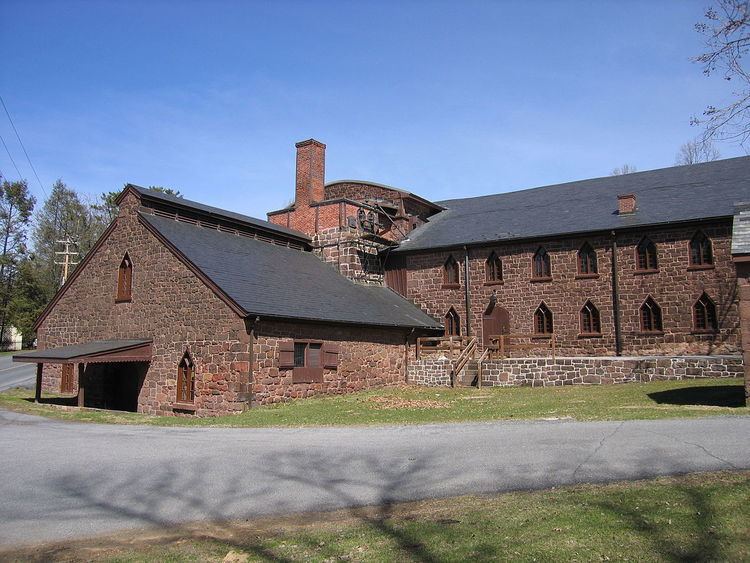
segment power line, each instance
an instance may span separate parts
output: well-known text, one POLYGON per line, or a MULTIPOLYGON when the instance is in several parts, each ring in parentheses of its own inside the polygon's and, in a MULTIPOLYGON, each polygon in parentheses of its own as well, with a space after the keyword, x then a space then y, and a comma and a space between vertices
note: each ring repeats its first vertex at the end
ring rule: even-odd
POLYGON ((0 141, 2 141, 2 143, 10 159, 10 160, 18 175, 20 180, 23 180, 23 177, 20 172, 2 136, 0 134, 0 141))
POLYGON ((31 160, 18 132, 7 108, 1 95, 0 97, 0 101, 13 129, 20 144, 22 148, 27 160, 46 198, 47 194, 41 181, 31 160))

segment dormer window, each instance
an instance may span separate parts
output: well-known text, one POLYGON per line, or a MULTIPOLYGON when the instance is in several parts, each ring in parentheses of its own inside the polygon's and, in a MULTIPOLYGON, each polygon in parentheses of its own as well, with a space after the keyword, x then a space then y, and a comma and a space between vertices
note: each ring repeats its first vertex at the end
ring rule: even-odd
POLYGON ((126 253, 121 262, 118 272, 117 293, 116 302, 130 302, 132 299, 132 263, 129 257, 128 253, 126 253))
POLYGON ((460 286, 459 269, 458 262, 451 256, 449 256, 444 265, 443 271, 444 277, 444 287, 451 288, 456 288, 460 286))

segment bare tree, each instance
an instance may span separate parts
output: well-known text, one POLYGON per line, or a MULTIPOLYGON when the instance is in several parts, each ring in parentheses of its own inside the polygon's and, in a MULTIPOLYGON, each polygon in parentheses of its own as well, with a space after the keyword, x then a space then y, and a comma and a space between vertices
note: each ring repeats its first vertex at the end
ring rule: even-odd
POLYGON ((716 160, 720 158, 720 153, 714 146, 710 140, 700 141, 689 141, 683 144, 676 156, 675 165, 690 165, 703 162, 707 162, 716 160))
POLYGON ((743 57, 747 54, 750 47, 750 0, 717 0, 717 6, 709 8, 704 15, 704 21, 695 24, 696 31, 705 36, 707 51, 692 60, 703 66, 703 73, 707 76, 718 73, 727 81, 733 82, 732 102, 722 107, 710 105, 703 111, 702 117, 692 117, 691 124, 705 126, 701 141, 726 140, 737 142, 742 145, 750 138, 750 76, 743 67, 743 57))
POLYGON ((612 176, 628 174, 632 173, 637 172, 637 168, 631 164, 626 163, 621 166, 615 168, 611 171, 610 175, 612 176))

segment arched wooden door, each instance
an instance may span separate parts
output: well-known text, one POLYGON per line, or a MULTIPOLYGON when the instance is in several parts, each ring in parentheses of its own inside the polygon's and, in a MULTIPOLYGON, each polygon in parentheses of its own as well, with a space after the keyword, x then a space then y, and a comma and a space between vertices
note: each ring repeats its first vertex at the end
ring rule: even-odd
POLYGON ((504 308, 493 303, 492 302, 483 315, 482 327, 483 331, 482 335, 483 343, 485 347, 491 344, 490 337, 510 333, 510 323, 508 311, 504 308))

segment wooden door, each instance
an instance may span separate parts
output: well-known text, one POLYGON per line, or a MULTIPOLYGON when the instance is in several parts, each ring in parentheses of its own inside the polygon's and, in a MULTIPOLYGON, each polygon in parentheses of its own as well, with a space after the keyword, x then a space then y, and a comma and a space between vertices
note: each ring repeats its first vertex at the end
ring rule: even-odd
POLYGON ((490 337, 510 333, 510 323, 508 311, 502 307, 495 305, 484 312, 482 324, 483 334, 483 344, 485 347, 491 344, 490 337))
POLYGON ((62 365, 62 371, 61 384, 60 393, 72 393, 74 386, 74 365, 71 363, 66 363, 62 365))

